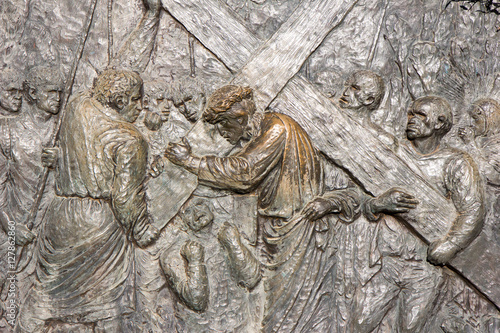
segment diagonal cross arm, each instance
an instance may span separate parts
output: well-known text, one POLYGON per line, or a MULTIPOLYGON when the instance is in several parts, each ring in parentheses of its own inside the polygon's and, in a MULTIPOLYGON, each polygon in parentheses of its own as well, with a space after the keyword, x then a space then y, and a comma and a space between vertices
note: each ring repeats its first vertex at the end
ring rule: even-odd
MULTIPOLYGON (((234 73, 241 69, 234 79, 234 83, 240 83, 247 78, 252 78, 252 82, 247 83, 253 87, 258 84, 256 99, 264 109, 273 100, 289 79, 295 75, 312 52, 317 48, 332 29, 340 23, 358 0, 306 0, 301 3, 273 37, 266 43, 254 35, 226 5, 217 0, 186 1, 182 0, 162 0, 163 7, 182 24, 193 35, 210 50, 215 50, 214 54, 234 73), (269 56, 279 49, 287 53, 287 60, 269 56), (259 64, 262 61, 268 62, 265 72, 261 72, 259 64), (254 77, 249 74, 255 72, 255 78, 260 78, 259 82, 253 82, 254 77)), ((162 229, 194 191, 197 185, 197 177, 183 169, 169 163, 165 166, 165 173, 158 178, 148 181, 150 209, 158 228, 162 229), (165 201, 163 197, 174 197, 179 200, 165 201)), ((214 154, 230 150, 226 141, 217 135, 212 135, 204 122, 199 121, 187 136, 194 151, 198 154, 214 154)))
MULTIPOLYGON (((336 105, 322 95, 307 81, 296 74, 306 59, 320 44, 332 29, 338 25, 353 6, 353 1, 303 1, 291 16, 268 42, 261 41, 223 4, 215 0, 163 0, 163 6, 192 34, 222 61, 232 71, 237 73, 232 82, 238 84, 248 84, 256 90, 256 101, 260 108, 265 108, 272 103, 273 108, 294 118, 309 134, 317 147, 341 166, 347 169, 372 195, 378 195, 393 187, 403 187, 418 195, 421 202, 418 208, 401 217, 427 242, 434 241, 447 232, 456 214, 453 203, 442 196, 411 164, 411 160, 401 158, 378 139, 375 135, 339 110, 336 105), (197 17, 211 17, 211 21, 195 22, 197 17), (237 72, 240 64, 245 65, 237 72), (254 54, 245 60, 244 56, 254 54), (215 43, 214 35, 218 36, 215 43)), ((480 236, 452 262, 454 268, 473 284, 498 306, 500 305, 500 289, 495 287, 500 281, 500 276, 497 272, 500 265, 500 249, 483 231, 480 236)))

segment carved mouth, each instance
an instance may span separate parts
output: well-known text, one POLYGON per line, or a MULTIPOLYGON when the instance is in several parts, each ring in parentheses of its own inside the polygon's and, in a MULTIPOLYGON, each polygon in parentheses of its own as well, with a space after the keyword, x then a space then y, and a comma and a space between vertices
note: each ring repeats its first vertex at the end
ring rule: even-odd
POLYGON ((339 99, 339 102, 342 104, 348 105, 349 103, 349 101, 344 97, 343 97, 339 99))

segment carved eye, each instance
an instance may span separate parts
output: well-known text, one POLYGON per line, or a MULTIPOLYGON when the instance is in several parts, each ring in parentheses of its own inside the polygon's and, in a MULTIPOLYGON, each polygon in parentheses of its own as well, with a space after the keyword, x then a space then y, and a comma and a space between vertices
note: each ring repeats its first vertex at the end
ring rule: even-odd
POLYGON ((353 90, 358 91, 360 90, 360 87, 356 85, 352 85, 353 90))

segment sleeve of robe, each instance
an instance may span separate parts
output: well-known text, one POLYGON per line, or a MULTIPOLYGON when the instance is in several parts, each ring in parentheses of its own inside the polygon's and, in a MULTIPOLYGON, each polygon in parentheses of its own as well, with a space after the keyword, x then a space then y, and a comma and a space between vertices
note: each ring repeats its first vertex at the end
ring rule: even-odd
POLYGON ((444 179, 446 188, 456 208, 458 215, 453 222, 449 231, 445 238, 448 241, 462 249, 468 246, 481 231, 483 225, 485 213, 483 187, 476 164, 466 155, 459 154, 450 159, 446 166, 444 179))
POLYGON ((142 18, 127 39, 118 52, 111 61, 111 65, 114 66, 124 67, 139 72, 143 72, 146 68, 149 62, 152 51, 154 47, 159 26, 160 16, 160 11, 146 10, 142 18))
POLYGON ((128 233, 134 228, 141 230, 151 221, 148 214, 144 187, 143 184, 145 178, 147 165, 147 144, 143 139, 132 136, 115 147, 115 165, 113 185, 111 191, 112 208, 115 216, 128 233))
POLYGON ((235 156, 224 157, 206 156, 202 158, 198 172, 198 176, 200 183, 214 187, 225 189, 229 189, 237 192, 246 193, 252 191, 273 169, 281 160, 285 148, 286 138, 286 132, 285 127, 278 118, 272 118, 263 125, 262 133, 249 142, 247 146, 235 156))

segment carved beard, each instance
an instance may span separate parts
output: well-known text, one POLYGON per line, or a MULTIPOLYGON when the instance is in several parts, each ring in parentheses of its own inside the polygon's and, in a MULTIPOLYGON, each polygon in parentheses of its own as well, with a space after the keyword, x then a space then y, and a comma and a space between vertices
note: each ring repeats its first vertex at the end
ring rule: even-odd
POLYGON ((265 115, 264 112, 255 112, 251 118, 252 119, 249 119, 247 127, 245 129, 245 133, 244 138, 251 140, 253 137, 258 136, 261 130, 261 124, 263 119, 265 115))

